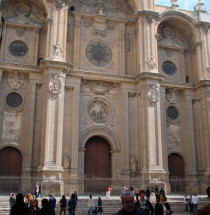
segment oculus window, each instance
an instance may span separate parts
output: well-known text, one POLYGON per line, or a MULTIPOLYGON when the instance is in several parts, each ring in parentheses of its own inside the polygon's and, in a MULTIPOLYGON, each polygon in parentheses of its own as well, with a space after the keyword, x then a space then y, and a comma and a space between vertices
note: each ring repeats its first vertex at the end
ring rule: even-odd
POLYGON ((165 61, 164 63, 163 61, 162 68, 165 74, 170 75, 174 75, 175 74, 177 69, 176 68, 175 64, 173 62, 169 61, 165 61))
POLYGON ((9 50, 12 55, 16 57, 21 57, 25 56, 28 50, 27 46, 24 42, 20 41, 15 41, 11 43, 9 47, 9 50))

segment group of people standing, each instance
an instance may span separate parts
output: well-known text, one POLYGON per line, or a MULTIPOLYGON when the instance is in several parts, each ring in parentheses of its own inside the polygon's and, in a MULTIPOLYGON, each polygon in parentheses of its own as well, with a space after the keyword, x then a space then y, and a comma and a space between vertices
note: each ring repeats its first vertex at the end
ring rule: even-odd
POLYGON ((190 213, 194 212, 197 212, 198 210, 198 198, 197 194, 194 194, 194 196, 191 195, 190 194, 189 199, 187 195, 184 196, 185 212, 187 213, 188 212, 192 212, 190 213))

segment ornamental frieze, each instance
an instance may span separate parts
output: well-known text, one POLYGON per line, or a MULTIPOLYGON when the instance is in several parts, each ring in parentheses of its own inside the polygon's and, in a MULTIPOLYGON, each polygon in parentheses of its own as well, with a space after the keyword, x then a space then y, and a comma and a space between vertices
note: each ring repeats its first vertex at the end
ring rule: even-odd
POLYGON ((94 94, 99 95, 105 95, 105 94, 110 92, 115 87, 113 83, 101 81, 100 81, 84 80, 83 82, 84 86, 94 93, 94 94))
POLYGON ((176 88, 172 89, 167 89, 166 92, 166 97, 170 104, 176 104, 178 101, 180 97, 180 91, 176 90, 178 89, 176 88))

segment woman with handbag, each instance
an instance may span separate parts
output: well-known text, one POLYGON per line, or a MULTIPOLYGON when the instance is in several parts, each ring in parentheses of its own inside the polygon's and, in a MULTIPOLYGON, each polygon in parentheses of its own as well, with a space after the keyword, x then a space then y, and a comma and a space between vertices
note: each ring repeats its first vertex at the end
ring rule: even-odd
POLYGON ((172 214, 172 211, 169 204, 166 200, 166 198, 165 194, 161 193, 160 193, 159 197, 159 201, 155 204, 155 215, 168 215, 172 214))

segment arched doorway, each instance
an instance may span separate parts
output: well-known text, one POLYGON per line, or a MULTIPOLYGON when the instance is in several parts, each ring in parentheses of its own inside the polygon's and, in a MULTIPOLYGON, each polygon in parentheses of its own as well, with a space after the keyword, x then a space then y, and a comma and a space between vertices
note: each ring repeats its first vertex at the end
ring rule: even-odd
POLYGON ((86 149, 85 154, 85 158, 84 173, 86 177, 85 188, 85 192, 98 192, 96 193, 104 192, 106 187, 109 182, 109 178, 111 178, 111 152, 110 154, 111 149, 110 145, 107 140, 103 138, 98 136, 95 136, 90 138, 87 142, 85 146, 86 149))
POLYGON ((185 176, 184 164, 184 160, 183 159, 179 154, 174 153, 170 155, 169 154, 168 161, 169 174, 170 180, 171 190, 173 193, 177 193, 184 192, 185 188, 185 184, 184 180, 185 176))
POLYGON ((22 171, 22 156, 20 152, 20 151, 13 147, 6 147, 0 150, 0 188, 1 192, 6 193, 15 192, 19 192, 20 190, 20 178, 22 171))

